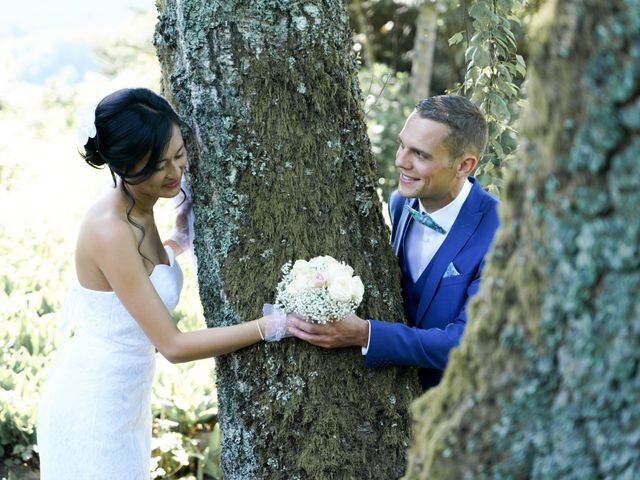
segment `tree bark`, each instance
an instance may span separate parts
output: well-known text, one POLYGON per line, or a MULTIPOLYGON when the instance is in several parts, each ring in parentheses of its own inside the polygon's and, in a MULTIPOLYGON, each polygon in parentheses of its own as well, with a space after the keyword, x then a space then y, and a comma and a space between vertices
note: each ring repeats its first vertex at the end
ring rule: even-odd
MULTIPOLYGON (((193 129, 188 141, 190 179, 193 190, 200 294, 209 327, 229 325, 260 316, 262 303, 272 303, 283 263, 326 254, 351 264, 366 286, 365 299, 359 313, 364 317, 403 321, 399 273, 374 187, 374 165, 363 119, 347 14, 342 1, 244 1, 167 0, 158 4, 160 15, 155 41, 162 67, 164 91, 193 129)), ((364 369, 360 348, 322 350, 291 338, 277 344, 261 344, 217 359, 217 381, 222 442, 222 465, 226 479, 398 478, 404 472, 410 425, 408 404, 419 392, 415 370, 398 368, 364 369)))
POLYGON ((424 0, 420 6, 418 15, 416 19, 416 30, 412 55, 411 83, 413 96, 416 103, 421 100, 430 97, 431 79, 433 72, 433 64, 437 30, 437 8, 438 4, 437 0, 424 0))
POLYGON ((531 57, 528 84, 530 106, 523 116, 521 162, 509 174, 501 210, 502 225, 487 264, 481 288, 470 309, 470 322, 460 347, 453 352, 442 383, 415 403, 416 440, 410 451, 407 479, 473 478, 556 479, 640 478, 640 375, 640 310, 636 299, 640 286, 640 218, 637 213, 640 197, 640 1, 548 0, 531 26, 531 57))

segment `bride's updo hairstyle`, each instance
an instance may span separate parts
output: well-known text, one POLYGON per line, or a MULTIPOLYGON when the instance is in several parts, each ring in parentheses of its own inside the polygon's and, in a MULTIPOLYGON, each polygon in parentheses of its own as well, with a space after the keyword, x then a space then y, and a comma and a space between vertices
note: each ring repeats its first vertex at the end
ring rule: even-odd
POLYGON ((96 168, 107 166, 112 174, 121 178, 124 184, 137 184, 147 179, 157 170, 157 166, 171 138, 173 124, 184 127, 184 123, 165 98, 146 88, 127 88, 115 92, 102 99, 95 109, 95 135, 89 138, 81 155, 88 164, 96 168), (135 171, 140 161, 148 157, 148 161, 141 170, 135 171))
POLYGON ((126 186, 142 183, 158 170, 158 165, 171 139, 174 124, 180 127, 187 127, 165 98, 146 88, 126 88, 115 92, 102 99, 95 109, 95 135, 88 138, 81 155, 88 164, 95 168, 109 167, 116 187, 116 175, 122 179, 121 188, 128 201, 128 207, 126 213, 129 223, 141 231, 142 235, 138 243, 138 250, 143 257, 152 262, 139 250, 145 235, 145 228, 132 219, 131 213, 135 205, 135 199, 126 186), (140 162, 148 158, 146 164, 140 168, 140 162))

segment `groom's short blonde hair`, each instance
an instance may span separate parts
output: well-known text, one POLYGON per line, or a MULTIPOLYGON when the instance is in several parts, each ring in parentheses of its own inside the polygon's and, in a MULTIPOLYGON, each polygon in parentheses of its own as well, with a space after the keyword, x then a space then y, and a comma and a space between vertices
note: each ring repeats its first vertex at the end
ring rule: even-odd
POLYGON ((458 95, 439 95, 423 100, 416 105, 415 109, 421 118, 429 119, 447 125, 450 130, 449 135, 443 140, 443 144, 448 151, 452 160, 466 153, 471 153, 480 159, 486 147, 488 139, 488 126, 483 114, 476 105, 466 98, 458 95))

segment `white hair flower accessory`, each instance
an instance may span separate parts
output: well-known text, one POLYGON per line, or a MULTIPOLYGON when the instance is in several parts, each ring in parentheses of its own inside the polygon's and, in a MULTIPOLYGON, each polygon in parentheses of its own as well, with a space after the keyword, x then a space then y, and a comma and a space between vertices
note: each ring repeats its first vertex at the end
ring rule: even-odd
POLYGON ((83 106, 77 111, 76 118, 78 127, 77 130, 77 138, 80 145, 83 146, 88 142, 89 138, 95 137, 96 133, 97 133, 95 125, 95 112, 98 104, 88 104, 83 106))

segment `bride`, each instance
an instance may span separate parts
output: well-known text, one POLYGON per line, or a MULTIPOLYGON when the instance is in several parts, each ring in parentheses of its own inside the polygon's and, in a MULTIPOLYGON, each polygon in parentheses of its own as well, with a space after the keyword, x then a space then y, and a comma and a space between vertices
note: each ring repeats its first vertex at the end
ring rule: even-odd
POLYGON ((151 427, 150 397, 156 349, 171 362, 184 362, 225 354, 264 340, 279 340, 287 333, 286 316, 280 312, 237 325, 181 333, 169 313, 177 305, 183 276, 175 258, 184 248, 184 235, 178 235, 163 246, 155 224, 153 208, 158 199, 173 197, 181 192, 181 181, 187 162, 180 126, 184 124, 165 99, 148 89, 121 89, 105 97, 96 108, 94 127, 84 147, 84 160, 93 167, 109 167, 116 185, 89 208, 81 226, 75 252, 75 261, 78 283, 72 288, 63 310, 64 320, 76 324, 75 334, 61 349, 51 369, 38 415, 37 433, 42 480, 149 479, 151 427))

